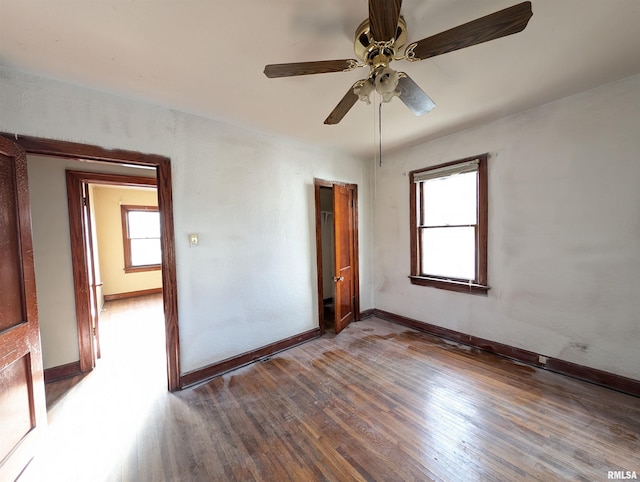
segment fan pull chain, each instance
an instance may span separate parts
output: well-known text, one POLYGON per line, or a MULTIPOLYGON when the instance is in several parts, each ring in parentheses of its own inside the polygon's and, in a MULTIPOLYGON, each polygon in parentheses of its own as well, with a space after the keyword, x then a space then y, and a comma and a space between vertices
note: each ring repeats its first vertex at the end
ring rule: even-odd
POLYGON ((378 155, 379 161, 379 167, 383 166, 382 165, 382 151, 381 130, 381 120, 382 102, 379 102, 378 111, 379 109, 378 116, 378 137, 379 151, 378 155))
POLYGON ((379 123, 377 118, 379 113, 378 104, 378 98, 377 94, 373 91, 373 121, 372 125, 373 129, 373 134, 372 138, 373 142, 373 149, 374 165, 376 168, 379 163, 379 123))

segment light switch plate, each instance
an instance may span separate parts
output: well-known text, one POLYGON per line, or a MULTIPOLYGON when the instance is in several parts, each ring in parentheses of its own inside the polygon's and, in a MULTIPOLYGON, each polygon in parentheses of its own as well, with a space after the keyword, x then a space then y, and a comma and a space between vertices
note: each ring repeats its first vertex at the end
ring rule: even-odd
POLYGON ((199 240, 198 234, 190 234, 189 237, 189 243, 191 247, 195 247, 198 246, 199 240))

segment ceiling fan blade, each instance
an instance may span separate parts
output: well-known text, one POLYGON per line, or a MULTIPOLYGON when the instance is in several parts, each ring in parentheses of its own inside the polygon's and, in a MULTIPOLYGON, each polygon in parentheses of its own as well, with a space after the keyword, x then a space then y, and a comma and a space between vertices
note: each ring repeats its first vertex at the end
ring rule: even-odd
POLYGON ((433 101, 410 77, 403 73, 398 82, 398 86, 401 92, 399 96, 406 106, 417 116, 421 116, 431 111, 435 107, 435 103, 433 101))
POLYGON ((354 89, 358 82, 356 82, 347 92, 344 96, 325 120, 323 124, 329 125, 333 125, 338 124, 358 100, 359 98, 357 94, 355 94, 354 89))
POLYGON ((369 17, 370 31, 373 38, 377 41, 388 41, 396 38, 396 35, 402 2, 402 0, 369 0, 369 17))
POLYGON ((315 74, 334 72, 340 72, 352 70, 358 66, 358 62, 354 59, 344 59, 342 60, 316 61, 295 63, 275 64, 266 65, 264 71, 265 75, 269 78, 289 77, 293 76, 315 74))
POLYGON ((530 1, 527 1, 477 19, 416 42, 416 46, 412 49, 416 59, 425 59, 492 40, 520 32, 526 27, 529 20, 533 14, 530 1))

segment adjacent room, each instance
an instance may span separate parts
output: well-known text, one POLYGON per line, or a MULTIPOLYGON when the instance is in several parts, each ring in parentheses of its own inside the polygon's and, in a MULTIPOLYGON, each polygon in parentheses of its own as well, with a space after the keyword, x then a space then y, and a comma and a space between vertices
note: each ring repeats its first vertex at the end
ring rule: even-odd
POLYGON ((0 480, 564 480, 635 479, 640 471, 640 188, 640 3, 635 0, 486 0, 406 0, 178 2, 0 0, 0 255, 0 480))

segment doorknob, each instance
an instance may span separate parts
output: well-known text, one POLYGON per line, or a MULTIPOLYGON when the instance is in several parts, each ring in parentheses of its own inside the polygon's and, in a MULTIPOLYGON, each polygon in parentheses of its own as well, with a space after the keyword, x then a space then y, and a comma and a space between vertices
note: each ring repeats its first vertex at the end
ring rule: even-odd
POLYGON ((334 282, 344 281, 344 277, 342 276, 340 277, 334 277, 334 282))

